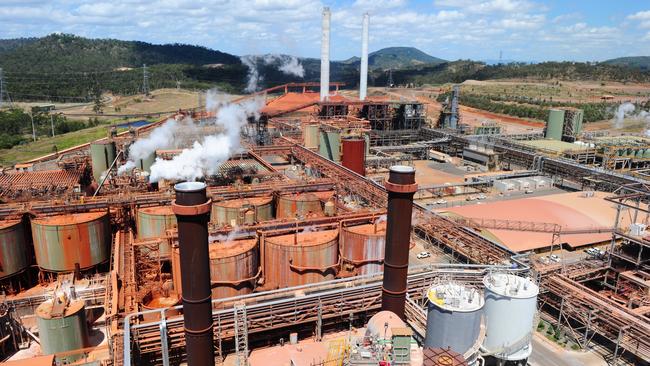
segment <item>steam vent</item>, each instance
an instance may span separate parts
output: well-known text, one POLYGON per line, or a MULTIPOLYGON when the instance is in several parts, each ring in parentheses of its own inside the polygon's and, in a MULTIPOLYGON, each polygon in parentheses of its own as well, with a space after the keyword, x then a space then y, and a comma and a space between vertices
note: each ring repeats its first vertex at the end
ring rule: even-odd
MULTIPOLYGON (((592 19, 598 12, 569 3, 513 1, 404 1, 355 3, 328 2, 329 7, 315 9, 310 3, 202 1, 200 9, 159 1, 146 24, 182 24, 169 44, 93 39, 58 33, 36 39, 18 33, 26 20, 51 30, 50 18, 64 21, 68 30, 79 28, 78 19, 91 19, 95 36, 107 28, 120 39, 135 26, 124 24, 124 6, 60 1, 50 17, 35 18, 30 2, 0 2, 1 28, 17 39, 0 40, 0 357, 1 365, 206 366, 513 366, 650 365, 650 69, 641 56, 598 62, 509 62, 560 57, 550 46, 561 39, 579 59, 597 59, 633 44, 640 50, 650 50, 642 20, 649 22, 647 1, 626 11, 624 1, 615 4, 627 23, 592 19), (516 28, 549 13, 560 20, 539 22, 540 38, 516 28), (583 16, 584 28, 570 24, 566 9, 583 16), (222 48, 235 38, 242 55, 229 55, 222 48), (504 50, 498 61, 478 62, 467 57, 496 58, 496 44, 504 50), (598 37, 601 53, 590 54, 589 37, 598 37)), ((139 33, 160 40, 159 25, 139 33)))

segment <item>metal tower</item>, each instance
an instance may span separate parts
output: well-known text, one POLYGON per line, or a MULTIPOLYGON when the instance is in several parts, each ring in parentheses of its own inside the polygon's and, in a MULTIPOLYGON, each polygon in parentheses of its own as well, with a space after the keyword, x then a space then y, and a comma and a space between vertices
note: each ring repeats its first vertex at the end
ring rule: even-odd
POLYGON ((143 94, 145 94, 145 96, 149 96, 149 82, 148 84, 149 75, 147 69, 146 64, 143 64, 143 85, 142 90, 143 88, 143 94))

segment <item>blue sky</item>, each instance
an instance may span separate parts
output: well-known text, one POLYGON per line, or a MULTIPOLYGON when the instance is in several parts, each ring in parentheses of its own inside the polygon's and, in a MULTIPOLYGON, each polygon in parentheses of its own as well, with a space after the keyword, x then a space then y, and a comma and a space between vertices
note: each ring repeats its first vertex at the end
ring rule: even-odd
POLYGON ((562 60, 597 61, 621 56, 650 55, 650 0, 558 0, 546 1, 524 0, 434 0, 424 1, 390 0, 325 1, 315 0, 98 0, 92 1, 70 0, 0 0, 0 38, 40 36, 55 32, 71 33, 92 38, 112 38, 163 43, 177 42, 201 45, 236 54, 286 53, 299 56, 318 57, 320 46, 320 14, 324 5, 332 9, 332 59, 345 59, 360 53, 360 28, 362 13, 370 12, 370 51, 390 46, 413 46, 435 56, 447 59, 497 59, 501 50, 505 59, 528 61, 562 60))

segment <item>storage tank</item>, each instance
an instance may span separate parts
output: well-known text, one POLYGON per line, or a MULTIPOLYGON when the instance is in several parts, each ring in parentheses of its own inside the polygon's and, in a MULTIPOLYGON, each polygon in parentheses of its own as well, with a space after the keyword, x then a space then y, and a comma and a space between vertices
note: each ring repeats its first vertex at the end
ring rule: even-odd
POLYGON ((336 162, 340 161, 340 133, 335 131, 320 131, 319 146, 319 154, 324 157, 328 159, 336 162))
POLYGON ((110 258, 111 234, 109 223, 109 216, 107 212, 89 212, 83 213, 34 218, 31 222, 35 253, 37 263, 43 270, 55 272, 67 272, 75 270, 75 264, 78 263, 81 269, 86 269, 106 261, 110 258))
POLYGON ((0 278, 8 277, 21 271, 29 266, 28 247, 24 227, 21 220, 4 220, 0 222, 0 278))
POLYGON ((212 206, 211 221, 218 225, 228 225, 235 226, 245 224, 245 215, 247 211, 253 211, 255 215, 254 220, 256 222, 268 221, 273 219, 273 197, 253 197, 248 198, 214 202, 212 206))
POLYGON ((523 360, 529 357, 532 351, 531 340, 534 320, 536 312, 537 296, 540 288, 530 279, 502 273, 492 273, 484 277, 485 295, 484 315, 486 324, 486 336, 482 347, 496 358, 508 361, 516 361, 523 360))
POLYGON ((260 270, 257 239, 246 239, 221 242, 214 242, 210 244, 210 275, 213 286, 212 291, 212 299, 223 298, 247 294, 254 290, 256 281, 260 270))
POLYGON ((365 140, 362 138, 350 138, 342 140, 342 165, 347 168, 365 177, 365 140))
POLYGON ((563 131, 564 117, 565 111, 557 109, 549 109, 549 115, 545 133, 545 138, 550 139, 557 140, 561 140, 563 131))
POLYGON ((101 178, 102 173, 109 169, 116 157, 116 148, 113 141, 97 141, 90 144, 90 151, 93 174, 95 181, 99 182, 101 178))
POLYGON ((424 343, 425 347, 450 349, 462 355, 466 353, 475 346, 478 351, 478 341, 480 334, 482 311, 484 303, 483 294, 479 291, 456 283, 446 283, 433 286, 429 289, 427 294, 428 302, 426 335, 424 343))
POLYGON ((277 213, 277 218, 280 219, 313 216, 323 216, 323 211, 320 198, 315 193, 297 193, 295 194, 288 194, 280 196, 278 200, 277 213))
POLYGON ((314 149, 318 148, 319 136, 318 138, 319 132, 319 124, 309 124, 305 126, 304 135, 304 144, 306 148, 314 149))
POLYGON ((319 282, 333 279, 337 271, 338 263, 338 229, 283 235, 265 238, 263 245, 265 282, 271 288, 281 288, 319 282))
MULTIPOLYGON (((170 308, 180 304, 181 302, 181 296, 174 290, 169 290, 170 282, 162 283, 160 287, 147 290, 142 298, 141 303, 144 310, 152 310, 157 309, 170 308)), ((155 313, 142 314, 144 321, 156 321, 160 319, 160 313, 159 312, 155 313)), ((168 317, 176 315, 180 313, 178 310, 170 309, 165 312, 165 316, 168 317)))
MULTIPOLYGON (((177 222, 176 217, 172 210, 171 206, 157 206, 153 207, 138 208, 137 213, 136 226, 139 239, 156 238, 166 237, 166 231, 177 227, 177 222)), ((170 251, 168 244, 164 248, 161 246, 161 254, 169 255, 170 251)))
POLYGON ((151 166, 154 164, 155 160, 155 153, 153 152, 149 154, 149 155, 142 159, 139 159, 136 164, 138 169, 144 172, 146 172, 150 173, 151 169, 151 166))
POLYGON ((375 224, 368 224, 346 227, 342 227, 340 241, 342 261, 354 269, 357 275, 362 275, 379 272, 383 272, 383 265, 385 246, 386 222, 384 221, 375 224))
MULTIPOLYGON (((41 350, 44 355, 63 353, 88 347, 90 346, 89 341, 84 300, 78 299, 69 301, 65 298, 57 297, 59 298, 47 300, 39 305, 36 310, 37 320, 41 350)), ((83 358, 85 354, 81 353, 72 355, 60 355, 56 357, 63 362, 69 363, 83 358)))

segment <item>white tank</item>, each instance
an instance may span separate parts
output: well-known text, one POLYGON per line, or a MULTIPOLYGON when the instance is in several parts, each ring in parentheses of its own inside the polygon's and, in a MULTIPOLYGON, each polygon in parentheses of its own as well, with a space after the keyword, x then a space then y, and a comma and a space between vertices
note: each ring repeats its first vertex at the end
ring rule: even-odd
POLYGON ((450 349, 463 355, 475 346, 480 334, 482 311, 484 299, 481 291, 453 283, 446 283, 431 287, 427 293, 428 303, 426 335, 425 335, 424 347, 450 349))
POLYGON ((486 323, 486 335, 483 345, 483 349, 496 358, 511 361, 523 360, 529 357, 532 351, 531 340, 534 319, 536 312, 537 296, 540 288, 530 279, 502 273, 493 273, 486 275, 483 281, 485 286, 485 296, 484 315, 486 323))

